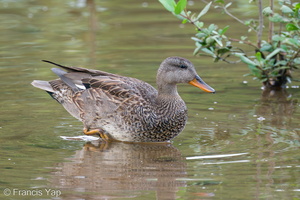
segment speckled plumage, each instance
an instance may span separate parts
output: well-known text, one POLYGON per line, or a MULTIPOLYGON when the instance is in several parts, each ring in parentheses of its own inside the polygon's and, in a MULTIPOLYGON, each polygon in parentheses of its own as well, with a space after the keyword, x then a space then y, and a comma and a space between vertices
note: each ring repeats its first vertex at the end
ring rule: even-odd
POLYGON ((178 57, 170 57, 162 62, 157 74, 157 82, 158 90, 147 83, 137 79, 118 75, 96 70, 91 70, 83 68, 62 66, 49 61, 45 61, 54 64, 68 71, 66 72, 57 68, 51 70, 61 78, 53 81, 33 81, 32 85, 41 89, 45 90, 55 99, 73 116, 83 122, 85 129, 88 130, 98 129, 109 135, 113 140, 136 142, 163 142, 168 141, 178 135, 184 129, 187 119, 187 109, 185 103, 178 94, 176 84, 179 83, 189 83, 208 92, 214 92, 214 90, 204 83, 197 74, 191 62, 186 59, 178 57), (196 80, 202 85, 200 86, 190 83, 196 80))

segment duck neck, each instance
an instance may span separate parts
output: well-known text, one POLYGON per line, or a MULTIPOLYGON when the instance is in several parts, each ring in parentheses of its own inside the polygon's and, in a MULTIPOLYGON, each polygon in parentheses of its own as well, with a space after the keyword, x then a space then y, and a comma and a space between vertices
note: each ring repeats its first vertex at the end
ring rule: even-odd
POLYGON ((179 95, 177 91, 177 87, 176 84, 172 85, 165 85, 158 87, 158 95, 156 101, 157 112, 162 113, 163 113, 163 116, 167 117, 174 117, 176 113, 177 114, 181 115, 185 113, 186 111, 186 107, 184 102, 179 95))
POLYGON ((170 99, 174 99, 174 100, 179 98, 180 99, 181 99, 177 91, 177 85, 175 84, 160 84, 162 85, 158 85, 158 98, 163 98, 163 99, 167 98, 170 99))

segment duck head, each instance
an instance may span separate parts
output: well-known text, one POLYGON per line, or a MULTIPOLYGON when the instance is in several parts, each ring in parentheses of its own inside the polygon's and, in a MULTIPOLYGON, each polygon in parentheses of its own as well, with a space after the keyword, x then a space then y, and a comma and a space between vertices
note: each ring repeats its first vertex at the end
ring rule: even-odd
POLYGON ((158 70, 157 75, 157 81, 158 89, 160 90, 164 90, 164 88, 171 88, 173 85, 176 89, 176 84, 179 83, 188 83, 203 90, 203 91, 211 93, 215 93, 215 90, 203 81, 197 73, 193 64, 188 60, 184 58, 178 57, 169 57, 164 60, 161 64, 158 70))

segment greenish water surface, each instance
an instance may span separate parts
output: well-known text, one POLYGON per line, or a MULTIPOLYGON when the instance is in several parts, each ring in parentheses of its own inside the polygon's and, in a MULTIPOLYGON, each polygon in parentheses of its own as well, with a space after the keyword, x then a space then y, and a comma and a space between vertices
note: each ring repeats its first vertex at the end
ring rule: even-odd
MULTIPOLYGON (((18 0, 14 1, 0 0, 0 27, 1 31, 0 44, 0 175, 0 199, 174 199, 296 199, 300 199, 300 155, 299 151, 300 121, 299 106, 300 92, 299 83, 293 82, 286 91, 262 92, 260 83, 253 81, 251 77, 242 77, 249 71, 243 64, 232 65, 223 63, 213 63, 210 58, 193 56, 194 44, 190 38, 194 33, 193 26, 182 25, 156 1, 121 0, 109 1, 77 1, 73 0, 57 1, 18 0), (203 79, 217 91, 213 96, 188 85, 179 85, 179 92, 189 108, 189 121, 183 132, 168 145, 157 145, 113 143, 108 145, 102 143, 71 140, 63 140, 61 136, 73 137, 82 135, 82 124, 72 117, 46 93, 31 86, 31 81, 36 79, 45 80, 56 79, 49 64, 41 62, 42 58, 66 65, 80 66, 138 78, 155 86, 155 75, 160 62, 168 56, 180 56, 190 59, 203 79)), ((238 34, 243 28, 226 16, 215 11, 205 17, 206 23, 215 23, 221 26, 231 23, 231 34, 238 34)), ((245 18, 255 15, 250 9, 240 6, 234 13, 245 18)), ((199 10, 205 4, 189 1, 195 5, 195 10, 199 10)), ((299 78, 299 72, 293 75, 299 78)))

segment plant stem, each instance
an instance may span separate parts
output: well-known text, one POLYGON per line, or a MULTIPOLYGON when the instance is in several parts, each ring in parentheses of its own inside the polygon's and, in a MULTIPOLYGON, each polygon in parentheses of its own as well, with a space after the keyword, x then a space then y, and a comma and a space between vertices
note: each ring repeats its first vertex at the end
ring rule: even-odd
POLYGON ((192 19, 188 16, 187 11, 185 8, 185 15, 180 14, 180 16, 188 20, 188 22, 197 28, 197 31, 201 31, 201 28, 196 25, 194 21, 192 21, 192 19))
POLYGON ((264 26, 263 21, 262 4, 262 0, 260 0, 258 1, 259 15, 259 25, 257 35, 257 44, 258 48, 261 48, 262 32, 263 30, 263 24, 264 26))
MULTIPOLYGON (((244 26, 245 24, 245 22, 241 20, 229 12, 225 6, 222 7, 222 8, 227 15, 239 22, 243 24, 244 26)), ((254 29, 256 28, 253 28, 253 27, 249 25, 249 28, 255 32, 258 32, 254 29)))
POLYGON ((258 47, 254 44, 248 41, 246 41, 238 39, 232 38, 228 38, 230 41, 237 42, 241 43, 246 44, 255 48, 256 49, 258 49, 258 47))
POLYGON ((223 9, 227 15, 228 15, 239 22, 243 24, 245 24, 244 21, 241 20, 233 15, 224 7, 223 8, 223 9))
MULTIPOLYGON (((274 30, 274 24, 270 19, 269 21, 269 28, 268 39, 268 43, 271 43, 272 42, 272 38, 274 30)), ((270 10, 271 8, 272 12, 270 15, 271 18, 273 16, 274 6, 274 2, 275 1, 271 0, 269 2, 270 10)))
MULTIPOLYGON (((283 23, 281 23, 280 22, 279 27, 278 35, 281 35, 283 27, 283 23)), ((277 47, 280 47, 281 45, 281 41, 279 41, 277 45, 277 47)), ((281 15, 285 15, 282 13, 281 11, 281 15)))

